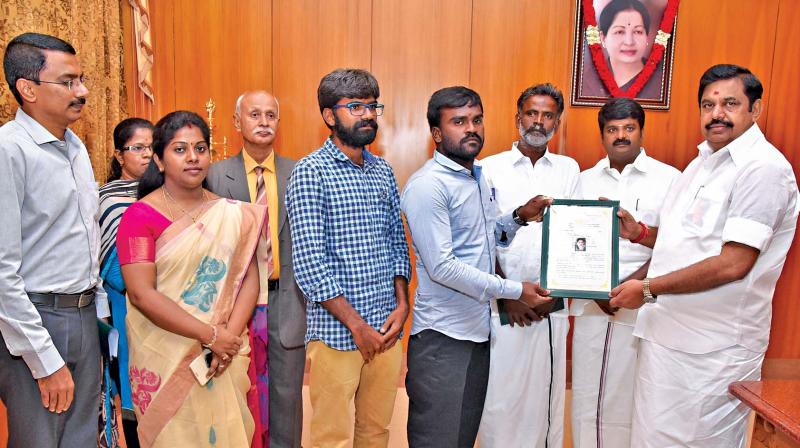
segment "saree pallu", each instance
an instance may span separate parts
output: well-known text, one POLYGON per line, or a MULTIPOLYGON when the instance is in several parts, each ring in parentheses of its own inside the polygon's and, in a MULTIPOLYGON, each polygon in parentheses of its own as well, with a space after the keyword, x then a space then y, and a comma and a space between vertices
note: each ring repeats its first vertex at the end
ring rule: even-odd
MULTIPOLYGON (((202 352, 200 342, 161 329, 129 303, 127 321, 130 354, 129 369, 134 409, 139 422, 138 431, 141 447, 245 447, 250 445, 254 430, 254 423, 245 398, 250 385, 247 374, 249 347, 247 332, 243 333, 243 345, 222 375, 211 379, 205 386, 200 386, 188 365, 202 352)), ((169 226, 156 241, 157 289, 194 317, 209 324, 226 324, 255 251, 265 212, 262 206, 223 199, 211 202, 194 224, 187 215, 169 226)))

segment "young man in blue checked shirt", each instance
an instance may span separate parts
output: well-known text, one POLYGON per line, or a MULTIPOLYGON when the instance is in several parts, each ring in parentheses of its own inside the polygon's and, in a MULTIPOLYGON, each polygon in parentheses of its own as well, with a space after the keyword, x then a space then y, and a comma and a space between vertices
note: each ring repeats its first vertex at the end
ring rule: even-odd
POLYGON ((389 438, 388 428, 392 415, 402 361, 401 331, 408 314, 408 280, 411 276, 408 249, 400 213, 398 188, 391 168, 386 161, 370 153, 366 148, 375 138, 383 105, 378 103, 379 89, 376 79, 367 71, 355 69, 338 69, 323 77, 318 89, 319 111, 332 134, 320 148, 297 163, 288 186, 286 201, 294 246, 293 259, 297 281, 308 302, 306 343, 311 365, 309 386, 312 406, 311 437, 313 446, 387 446, 389 438), (354 439, 349 441, 350 426, 349 405, 354 398, 356 411, 354 439))

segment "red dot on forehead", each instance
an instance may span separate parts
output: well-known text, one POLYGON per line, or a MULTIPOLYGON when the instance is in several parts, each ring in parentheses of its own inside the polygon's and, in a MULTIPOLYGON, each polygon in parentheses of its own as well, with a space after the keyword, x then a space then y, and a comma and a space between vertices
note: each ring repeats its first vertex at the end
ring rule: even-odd
POLYGON ((714 91, 713 93, 714 95, 718 95, 720 93, 718 91, 714 91))

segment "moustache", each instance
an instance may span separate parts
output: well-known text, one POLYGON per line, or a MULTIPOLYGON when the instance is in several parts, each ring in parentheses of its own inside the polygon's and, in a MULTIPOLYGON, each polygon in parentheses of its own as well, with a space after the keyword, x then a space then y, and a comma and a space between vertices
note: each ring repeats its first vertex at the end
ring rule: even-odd
POLYGON ((720 124, 725 126, 729 128, 733 128, 733 124, 727 121, 719 119, 713 119, 704 127, 708 130, 714 125, 720 124))
POLYGON ((254 133, 258 133, 265 132, 271 135, 273 135, 275 134, 275 130, 271 128, 267 127, 257 127, 254 131, 254 133))
POLYGON ((361 120, 356 123, 354 127, 354 129, 359 129, 366 126, 370 127, 375 130, 379 129, 378 128, 378 125, 376 121, 372 119, 368 119, 370 120, 361 120))
POLYGON ((78 98, 78 99, 71 101, 69 105, 70 107, 80 105, 85 105, 87 100, 85 99, 87 98, 78 98))
POLYGON ((617 139, 613 142, 613 146, 629 146, 631 143, 631 141, 627 139, 621 138, 622 139, 617 139))
POLYGON ((468 140, 473 138, 478 140, 479 144, 483 144, 483 140, 480 135, 477 134, 477 133, 469 132, 465 135, 465 137, 461 139, 460 144, 465 144, 468 140))
POLYGON ((535 124, 526 130, 526 134, 530 134, 535 132, 540 134, 546 136, 547 134, 544 128, 544 126, 535 124))

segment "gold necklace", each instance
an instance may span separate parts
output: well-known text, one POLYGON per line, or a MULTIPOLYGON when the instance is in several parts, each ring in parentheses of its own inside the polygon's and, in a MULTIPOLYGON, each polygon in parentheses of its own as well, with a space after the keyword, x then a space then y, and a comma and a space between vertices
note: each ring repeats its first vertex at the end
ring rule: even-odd
POLYGON ((196 223, 196 220, 203 211, 205 207, 207 201, 207 197, 205 189, 202 189, 202 202, 198 212, 196 216, 193 216, 180 205, 172 196, 164 185, 162 188, 162 195, 167 206, 171 219, 174 223, 175 219, 170 203, 171 202, 175 203, 183 214, 189 216, 193 223, 196 223), (169 201, 166 199, 169 198, 169 201))

